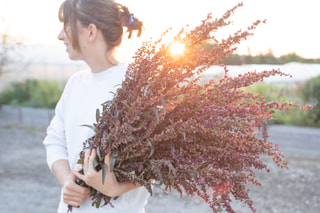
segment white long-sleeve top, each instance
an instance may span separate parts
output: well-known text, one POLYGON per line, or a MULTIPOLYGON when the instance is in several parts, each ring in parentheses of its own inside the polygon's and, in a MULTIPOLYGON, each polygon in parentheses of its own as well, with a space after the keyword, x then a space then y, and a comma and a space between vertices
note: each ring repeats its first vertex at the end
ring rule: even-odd
MULTIPOLYGON (((101 113, 102 103, 113 98, 113 94, 109 91, 115 92, 124 78, 127 67, 123 64, 119 64, 99 73, 93 73, 89 70, 81 71, 75 74, 68 80, 61 97, 56 107, 54 116, 47 130, 47 134, 43 142, 47 153, 47 162, 50 169, 55 161, 63 159, 68 160, 71 170, 82 167, 77 162, 79 158, 79 154, 83 147, 83 142, 95 134, 90 128, 82 126, 83 124, 91 125, 96 122, 96 109, 99 108, 101 113)), ((97 212, 120 213, 140 213, 144 212, 144 207, 147 201, 149 194, 143 186, 121 195, 117 200, 112 200, 113 208, 109 205, 98 208, 92 207, 92 202, 90 198, 85 200, 79 208, 73 208, 73 213, 84 212, 88 212, 92 213, 97 212)), ((61 195, 58 213, 67 213, 67 204, 64 203, 61 195)))

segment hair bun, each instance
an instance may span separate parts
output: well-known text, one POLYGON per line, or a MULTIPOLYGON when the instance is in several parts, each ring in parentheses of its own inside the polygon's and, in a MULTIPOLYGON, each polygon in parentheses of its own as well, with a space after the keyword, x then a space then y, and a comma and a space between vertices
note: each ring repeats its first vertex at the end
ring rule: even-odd
POLYGON ((127 7, 120 4, 119 5, 120 19, 123 27, 124 26, 127 27, 127 32, 129 32, 128 38, 130 39, 132 35, 132 31, 138 30, 137 31, 137 37, 140 37, 142 32, 143 24, 139 19, 135 18, 133 13, 130 13, 129 9, 127 7))

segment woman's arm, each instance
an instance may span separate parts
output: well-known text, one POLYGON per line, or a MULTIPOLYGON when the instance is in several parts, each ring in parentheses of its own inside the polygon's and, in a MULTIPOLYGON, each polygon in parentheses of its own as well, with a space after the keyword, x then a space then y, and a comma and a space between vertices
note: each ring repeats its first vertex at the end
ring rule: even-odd
POLYGON ((69 175, 70 173, 70 169, 69 164, 67 160, 58 160, 54 162, 52 166, 52 171, 53 173, 59 181, 62 187, 64 184, 64 183, 69 175))
POLYGON ((65 203, 75 207, 80 206, 84 199, 90 196, 90 191, 88 188, 82 187, 76 184, 75 182, 75 178, 76 178, 73 173, 71 173, 68 161, 66 160, 59 160, 55 162, 54 162, 52 166, 52 171, 59 181, 63 189, 63 200, 65 203))
POLYGON ((88 185, 94 188, 104 194, 110 197, 116 197, 124 193, 134 189, 140 187, 141 185, 137 183, 135 184, 130 182, 120 183, 117 180, 113 172, 110 171, 110 154, 108 154, 105 158, 105 162, 107 166, 107 170, 104 183, 102 181, 102 170, 98 171, 97 172, 93 166, 93 160, 95 159, 96 155, 96 151, 95 149, 91 150, 90 149, 86 150, 84 159, 83 170, 84 174, 79 173, 79 171, 75 171, 72 173, 82 180, 88 185))

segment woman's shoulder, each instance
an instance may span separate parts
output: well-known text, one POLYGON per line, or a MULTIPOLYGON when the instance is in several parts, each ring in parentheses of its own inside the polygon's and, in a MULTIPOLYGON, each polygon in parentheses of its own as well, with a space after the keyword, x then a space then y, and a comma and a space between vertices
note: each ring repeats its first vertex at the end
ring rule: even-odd
POLYGON ((125 79, 125 75, 127 70, 127 65, 123 64, 117 64, 103 72, 102 72, 98 74, 99 75, 95 74, 95 77, 99 77, 102 80, 106 80, 111 82, 109 83, 114 82, 119 83, 120 80, 120 82, 123 81, 125 79))
POLYGON ((85 68, 87 69, 80 70, 73 74, 69 77, 68 81, 72 81, 77 80, 84 78, 90 74, 90 70, 89 68, 85 68))
POLYGON ((114 66, 103 72, 99 73, 92 73, 90 69, 89 68, 81 70, 77 72, 70 76, 67 82, 67 85, 80 84, 87 82, 94 81, 92 82, 98 81, 102 81, 105 79, 109 79, 109 81, 114 81, 119 82, 117 81, 122 81, 125 79, 125 75, 128 67, 126 64, 121 63, 114 66))
POLYGON ((121 63, 119 64, 118 64, 111 68, 112 69, 112 73, 114 73, 118 75, 119 75, 119 74, 124 76, 127 70, 128 66, 125 64, 121 63))
POLYGON ((76 84, 80 83, 84 79, 86 79, 86 75, 87 77, 90 71, 88 68, 86 69, 85 69, 78 71, 70 76, 67 81, 65 86, 64 90, 67 90, 71 88, 76 84))

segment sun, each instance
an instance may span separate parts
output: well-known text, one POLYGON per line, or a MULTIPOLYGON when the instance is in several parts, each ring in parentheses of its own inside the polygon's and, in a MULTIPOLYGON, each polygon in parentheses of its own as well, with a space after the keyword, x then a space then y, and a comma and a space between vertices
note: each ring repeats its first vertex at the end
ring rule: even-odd
POLYGON ((184 53, 185 49, 185 45, 183 43, 175 42, 170 45, 170 50, 171 54, 176 55, 182 55, 184 53))

